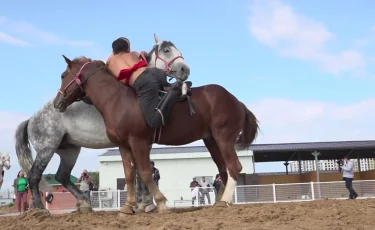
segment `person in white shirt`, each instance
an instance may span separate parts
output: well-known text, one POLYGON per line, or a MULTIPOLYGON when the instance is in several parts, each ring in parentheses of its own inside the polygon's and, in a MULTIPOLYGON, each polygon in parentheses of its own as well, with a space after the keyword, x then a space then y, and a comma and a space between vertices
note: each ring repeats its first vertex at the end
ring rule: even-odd
POLYGON ((344 160, 344 164, 340 166, 343 172, 343 179, 345 182, 346 188, 348 189, 349 193, 349 199, 356 199, 358 195, 352 186, 352 182, 354 177, 354 164, 353 160, 349 160, 351 159, 347 156, 343 158, 344 160))
POLYGON ((199 186, 198 182, 193 183, 195 184, 191 184, 194 186, 191 193, 192 197, 192 203, 193 207, 194 205, 195 200, 199 200, 198 201, 200 200, 198 199, 201 195, 199 190, 199 186))
POLYGON ((203 176, 201 181, 200 183, 202 196, 201 199, 201 203, 204 204, 205 204, 205 196, 207 197, 208 203, 209 204, 211 204, 209 193, 209 189, 210 185, 209 184, 206 180, 204 176, 203 176))

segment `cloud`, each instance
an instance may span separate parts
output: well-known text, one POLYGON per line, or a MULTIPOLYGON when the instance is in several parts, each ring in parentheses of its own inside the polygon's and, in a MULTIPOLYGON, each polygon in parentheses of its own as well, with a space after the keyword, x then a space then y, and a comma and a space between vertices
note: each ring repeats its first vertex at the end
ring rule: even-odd
POLYGON ((0 31, 0 42, 2 42, 17 46, 25 47, 29 47, 33 45, 30 42, 16 38, 12 36, 7 34, 0 31))
POLYGON ((336 103, 323 101, 298 101, 289 99, 275 98, 269 98, 248 105, 248 107, 256 116, 260 122, 261 133, 258 135, 257 143, 276 143, 326 141, 336 141, 373 139, 374 133, 372 128, 375 124, 373 118, 375 114, 375 98, 366 100, 351 104, 340 105, 336 103))
POLYGON ((361 69, 365 66, 365 61, 362 54, 354 50, 343 50, 337 54, 332 54, 326 50, 326 44, 336 36, 326 28, 323 23, 317 21, 297 13, 289 6, 280 1, 272 0, 259 1, 254 0, 250 6, 249 29, 252 36, 261 43, 277 51, 281 56, 290 57, 312 62, 317 65, 323 70, 337 75, 345 71, 351 71, 361 69))
MULTIPOLYGON (((8 31, 7 34, 17 34, 21 36, 25 37, 29 40, 34 40, 36 43, 39 42, 50 45, 58 45, 74 47, 91 47, 95 45, 95 43, 90 41, 82 40, 75 40, 64 38, 56 34, 42 29, 31 23, 22 21, 11 20, 5 17, 0 16, 0 29, 8 31)), ((18 42, 9 42, 13 40, 0 40, 1 41, 6 42, 14 45, 18 45, 25 46, 18 42)), ((11 36, 13 39, 17 39, 15 37, 11 36)), ((32 44, 29 41, 28 43, 32 44)))

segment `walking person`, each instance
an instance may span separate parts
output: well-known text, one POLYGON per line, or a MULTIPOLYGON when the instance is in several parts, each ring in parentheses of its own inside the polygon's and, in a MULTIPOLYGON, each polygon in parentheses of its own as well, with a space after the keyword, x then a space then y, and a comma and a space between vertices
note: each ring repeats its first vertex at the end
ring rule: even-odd
POLYGON ((23 207, 23 211, 26 212, 28 207, 27 206, 27 205, 28 186, 29 186, 27 179, 25 178, 24 171, 22 170, 20 170, 17 175, 17 177, 14 181, 14 185, 13 183, 15 193, 16 195, 16 202, 17 210, 21 215, 21 204, 23 207))
POLYGON ((90 193, 91 193, 90 189, 91 175, 90 177, 86 169, 84 169, 80 177, 78 178, 77 183, 80 183, 80 189, 84 194, 87 198, 91 206, 91 200, 90 193))
POLYGON ((216 196, 216 200, 217 200, 220 189, 221 184, 222 186, 222 181, 220 176, 221 175, 217 174, 214 181, 213 186, 215 188, 216 194, 215 192, 216 196))
POLYGON ((343 172, 343 179, 345 182, 346 188, 348 189, 349 193, 349 199, 356 199, 358 195, 352 186, 352 182, 354 177, 354 164, 353 160, 350 159, 349 156, 346 156, 342 159, 344 160, 344 164, 340 166, 343 172))

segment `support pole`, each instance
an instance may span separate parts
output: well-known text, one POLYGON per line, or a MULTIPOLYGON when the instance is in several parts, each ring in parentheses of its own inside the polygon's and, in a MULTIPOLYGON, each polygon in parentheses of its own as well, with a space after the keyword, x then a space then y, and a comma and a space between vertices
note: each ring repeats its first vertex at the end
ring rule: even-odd
POLYGON ((282 163, 285 165, 286 169, 286 175, 288 175, 288 166, 289 164, 287 160, 285 163, 282 163))
POLYGON ((301 159, 301 155, 299 151, 298 155, 298 159, 299 173, 301 176, 302 172, 301 159))
POLYGON ((321 199, 320 183, 320 168, 318 162, 318 157, 320 154, 320 152, 318 152, 315 150, 312 154, 315 158, 316 175, 317 177, 318 193, 318 198, 321 199))

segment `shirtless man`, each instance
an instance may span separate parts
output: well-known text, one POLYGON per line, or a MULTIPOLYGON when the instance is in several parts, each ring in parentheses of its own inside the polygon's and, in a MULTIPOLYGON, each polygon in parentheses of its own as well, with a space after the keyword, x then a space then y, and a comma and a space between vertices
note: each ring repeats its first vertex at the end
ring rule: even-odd
POLYGON ((171 113, 172 107, 179 97, 181 92, 182 83, 179 79, 172 85, 168 92, 164 97, 161 102, 158 95, 159 91, 165 86, 170 85, 167 81, 168 73, 166 73, 162 70, 157 68, 151 68, 147 67, 147 62, 141 58, 139 53, 132 51, 130 53, 130 41, 126 38, 119 38, 112 43, 113 52, 108 59, 106 65, 110 72, 117 77, 117 80, 121 81, 135 89, 140 99, 142 111, 147 124, 152 128, 158 128, 162 125, 165 126, 171 113))

